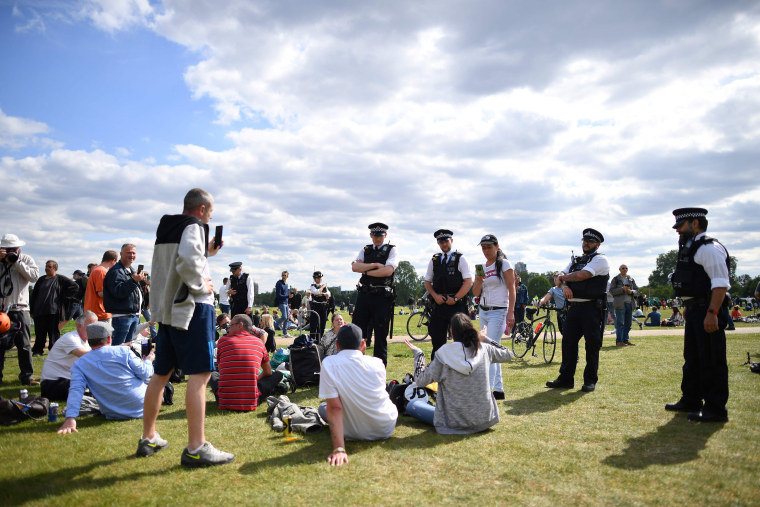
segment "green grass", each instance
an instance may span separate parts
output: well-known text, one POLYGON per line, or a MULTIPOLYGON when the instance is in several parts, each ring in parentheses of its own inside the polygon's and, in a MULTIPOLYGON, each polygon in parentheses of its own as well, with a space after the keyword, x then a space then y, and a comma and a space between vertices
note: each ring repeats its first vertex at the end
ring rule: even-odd
MULTIPOLYGON (((608 336, 601 354, 598 388, 594 393, 546 390, 542 384, 557 375, 561 350, 550 366, 536 357, 510 363, 504 371, 507 402, 499 402, 502 422, 485 433, 467 436, 438 436, 432 428, 402 416, 391 439, 379 442, 347 442, 350 464, 331 469, 324 461, 331 448, 329 430, 288 443, 267 425, 264 407, 253 413, 232 413, 216 410, 209 392, 206 427, 208 439, 221 449, 237 453, 232 465, 200 470, 184 470, 179 465, 179 453, 185 444, 184 383, 177 386, 174 406, 163 408, 158 422, 161 435, 170 441, 169 449, 148 460, 133 458, 142 421, 108 422, 99 417, 80 418, 78 434, 61 436, 54 432, 60 423, 28 422, 0 429, 0 448, 5 462, 0 472, 0 505, 177 504, 325 504, 329 503, 402 505, 452 503, 569 505, 578 504, 758 504, 760 461, 757 445, 760 440, 760 377, 741 364, 750 350, 754 360, 760 360, 760 333, 728 336, 728 356, 731 393, 728 406, 730 422, 723 424, 692 424, 683 415, 663 411, 664 403, 678 400, 681 371, 682 337, 651 335, 637 338, 638 347, 617 348, 608 336)), ((411 354, 397 336, 389 347, 388 379, 399 379, 412 368, 411 354)), ((18 397, 16 351, 10 351, 6 363, 5 382, 0 388, 3 397, 18 397)), ((300 390, 290 398, 301 405, 318 405, 317 388, 300 390)), ((582 356, 575 379, 579 386, 584 361, 582 356)), ((42 358, 35 358, 35 372, 41 370, 42 358)), ((429 353, 430 343, 421 344, 429 353)))

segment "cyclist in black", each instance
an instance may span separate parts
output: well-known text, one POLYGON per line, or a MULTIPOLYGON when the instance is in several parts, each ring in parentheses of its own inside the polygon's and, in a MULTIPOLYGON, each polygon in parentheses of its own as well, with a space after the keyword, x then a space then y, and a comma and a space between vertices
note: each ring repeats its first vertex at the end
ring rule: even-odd
POLYGON ((467 261, 461 253, 457 251, 452 252, 453 232, 446 229, 440 229, 433 233, 441 252, 434 254, 428 265, 424 281, 425 287, 433 301, 433 307, 428 328, 433 347, 431 362, 435 357, 435 352, 446 343, 448 330, 452 316, 457 313, 468 313, 465 298, 473 283, 473 278, 467 261))

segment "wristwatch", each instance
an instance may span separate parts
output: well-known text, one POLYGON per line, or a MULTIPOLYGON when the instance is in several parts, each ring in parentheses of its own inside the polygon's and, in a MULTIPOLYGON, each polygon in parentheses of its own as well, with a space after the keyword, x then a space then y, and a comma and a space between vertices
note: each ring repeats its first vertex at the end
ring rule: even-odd
POLYGON ((346 453, 345 449, 342 447, 338 447, 333 450, 333 453, 342 452, 342 453, 346 453))
POLYGON ((459 302, 460 299, 455 296, 453 296, 453 300, 456 302, 454 303, 459 302))

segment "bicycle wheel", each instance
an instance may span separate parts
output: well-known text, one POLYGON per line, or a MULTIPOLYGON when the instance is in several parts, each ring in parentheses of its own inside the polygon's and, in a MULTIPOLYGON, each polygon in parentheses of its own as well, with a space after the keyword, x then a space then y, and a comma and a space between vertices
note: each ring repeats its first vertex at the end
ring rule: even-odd
POLYGON ((519 322, 514 328, 512 334, 512 349, 516 357, 522 358, 527 352, 529 348, 528 344, 531 338, 532 332, 532 328, 530 324, 526 322, 519 322))
POLYGON ((410 316, 407 322, 407 330, 410 337, 416 341, 423 341, 428 335, 428 319, 424 313, 415 313, 410 316))
POLYGON ((543 330, 543 354, 544 360, 547 364, 551 363, 555 354, 556 344, 556 326, 552 323, 548 323, 543 330))

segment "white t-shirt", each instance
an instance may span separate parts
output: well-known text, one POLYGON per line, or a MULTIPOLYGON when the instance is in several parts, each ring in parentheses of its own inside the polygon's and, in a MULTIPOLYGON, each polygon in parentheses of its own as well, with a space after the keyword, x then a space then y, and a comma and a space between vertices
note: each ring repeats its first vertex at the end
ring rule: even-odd
POLYGON ((509 306, 509 293, 506 285, 505 276, 506 272, 513 269, 508 259, 503 259, 501 268, 503 277, 499 278, 496 271, 496 262, 490 265, 484 265, 485 277, 482 288, 479 305, 490 307, 494 306, 508 308, 509 306))
POLYGON ((79 358, 71 352, 79 348, 83 348, 89 351, 91 350, 89 344, 81 339, 76 329, 59 337, 47 357, 43 365, 41 376, 41 380, 55 380, 59 378, 71 379, 71 368, 73 363, 79 358))
POLYGON ((229 300, 228 293, 229 287, 226 283, 220 287, 219 292, 219 303, 225 305, 229 305, 229 300))
POLYGON ((386 390, 386 371, 381 359, 366 356, 357 350, 344 350, 327 357, 323 361, 320 376, 319 397, 323 399, 340 398, 343 409, 344 438, 354 440, 375 440, 389 438, 394 429, 398 415, 397 407, 392 403, 386 390))

